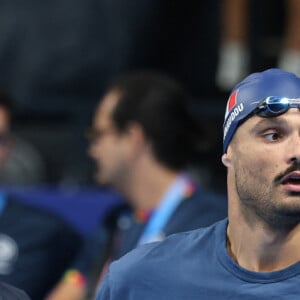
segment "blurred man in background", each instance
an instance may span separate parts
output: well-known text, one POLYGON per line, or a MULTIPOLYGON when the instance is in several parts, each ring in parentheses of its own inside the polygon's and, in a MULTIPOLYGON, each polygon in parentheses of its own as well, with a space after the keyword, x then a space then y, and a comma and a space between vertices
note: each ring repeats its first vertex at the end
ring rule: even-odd
MULTIPOLYGON (((11 198, 8 194, 4 192, 4 186, 0 191, 0 280, 4 281, 24 290, 34 299, 42 299, 60 277, 63 271, 73 259, 80 244, 80 239, 78 234, 71 227, 56 216, 36 207, 23 203, 19 200, 11 198)), ((11 132, 12 104, 11 100, 4 92, 0 92, 0 173, 3 169, 14 146, 14 140, 11 132)))
MULTIPOLYGON (((129 74, 116 79, 108 88, 97 108, 94 116, 92 128, 89 133, 91 143, 89 151, 97 166, 96 180, 103 185, 110 185, 124 195, 132 210, 119 210, 119 215, 114 215, 114 225, 110 227, 113 233, 108 239, 111 243, 105 259, 102 254, 107 248, 99 240, 104 240, 105 232, 103 223, 101 230, 102 234, 94 241, 94 245, 102 245, 93 261, 88 255, 93 247, 91 241, 87 246, 88 251, 81 256, 81 260, 89 261, 89 268, 98 266, 97 279, 101 280, 106 268, 111 261, 120 257, 138 245, 162 240, 171 233, 189 230, 208 225, 226 216, 227 203, 225 198, 211 193, 198 186, 186 172, 187 167, 192 164, 195 156, 199 154, 199 141, 202 142, 203 134, 188 109, 189 99, 180 85, 168 77, 156 73, 145 72, 129 74), (101 259, 102 264, 95 263, 101 259)), ((90 290, 94 288, 86 284, 93 281, 89 276, 88 270, 76 268, 67 272, 65 277, 55 291, 49 296, 48 300, 66 299, 71 300, 80 299, 90 290)))

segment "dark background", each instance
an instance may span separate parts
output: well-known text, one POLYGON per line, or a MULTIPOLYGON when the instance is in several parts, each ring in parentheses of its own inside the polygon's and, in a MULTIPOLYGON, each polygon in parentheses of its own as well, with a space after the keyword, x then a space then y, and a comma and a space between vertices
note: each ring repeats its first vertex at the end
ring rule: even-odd
MULTIPOLYGON (((193 0, 189 1, 167 0, 38 0, 0 0, 0 86, 13 96, 16 105, 15 130, 18 135, 31 142, 40 152, 46 165, 46 173, 45 182, 87 184, 91 183, 92 165, 86 155, 86 143, 83 137, 84 130, 90 125, 92 112, 108 81, 117 75, 134 69, 151 69, 165 72, 182 82, 193 97, 192 109, 206 133, 203 138, 206 142, 203 152, 195 163, 195 171, 205 178, 204 183, 221 190, 225 187, 225 170, 220 159, 222 148, 221 134, 225 105, 228 92, 218 90, 215 84, 215 78, 220 40, 220 25, 221 1, 215 0, 205 1, 193 0)), ((284 12, 283 1, 252 0, 249 9, 251 29, 249 39, 249 45, 251 52, 251 71, 259 71, 276 65, 276 59, 280 50, 284 12)))

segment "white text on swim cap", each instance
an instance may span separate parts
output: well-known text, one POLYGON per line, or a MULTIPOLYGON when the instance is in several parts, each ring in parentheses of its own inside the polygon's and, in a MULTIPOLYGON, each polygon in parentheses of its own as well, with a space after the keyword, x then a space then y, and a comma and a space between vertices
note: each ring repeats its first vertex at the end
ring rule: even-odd
POLYGON ((236 106, 230 114, 224 126, 223 140, 225 138, 230 127, 232 123, 239 115, 244 109, 244 107, 243 103, 240 103, 237 107, 236 106))

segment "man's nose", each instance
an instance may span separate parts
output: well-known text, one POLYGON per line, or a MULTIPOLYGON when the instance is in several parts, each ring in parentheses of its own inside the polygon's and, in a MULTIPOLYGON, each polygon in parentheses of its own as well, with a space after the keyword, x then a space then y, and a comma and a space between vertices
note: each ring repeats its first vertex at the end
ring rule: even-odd
POLYGON ((289 154, 289 162, 291 163, 300 162, 300 137, 298 134, 298 136, 292 139, 290 143, 289 148, 290 148, 288 152, 289 154))

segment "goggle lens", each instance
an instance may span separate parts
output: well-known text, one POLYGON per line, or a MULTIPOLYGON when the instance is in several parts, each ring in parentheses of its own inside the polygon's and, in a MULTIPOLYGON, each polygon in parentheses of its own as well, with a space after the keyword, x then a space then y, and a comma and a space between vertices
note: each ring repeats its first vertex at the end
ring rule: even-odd
POLYGON ((280 115, 286 112, 290 107, 300 108, 300 98, 295 99, 291 99, 284 97, 279 97, 271 96, 262 100, 254 111, 255 114, 262 117, 275 117, 280 115))

